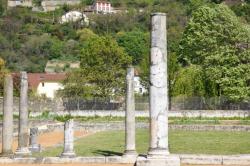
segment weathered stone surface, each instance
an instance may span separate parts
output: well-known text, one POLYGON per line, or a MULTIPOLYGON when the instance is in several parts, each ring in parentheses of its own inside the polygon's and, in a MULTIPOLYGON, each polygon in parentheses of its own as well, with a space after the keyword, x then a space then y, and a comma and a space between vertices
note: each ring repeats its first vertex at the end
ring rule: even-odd
POLYGON ((35 128, 31 128, 30 131, 30 137, 29 146, 29 150, 32 152, 39 152, 41 151, 41 147, 40 144, 37 143, 38 132, 38 128, 36 126, 35 128))
POLYGON ((30 155, 30 152, 28 148, 29 135, 28 120, 28 80, 27 73, 25 72, 21 72, 21 76, 20 99, 20 103, 19 118, 19 122, 18 141, 18 147, 15 153, 15 155, 19 156, 23 156, 30 155))
POLYGON ((74 163, 83 163, 81 164, 88 163, 103 163, 104 165, 105 161, 105 157, 83 157, 67 158, 51 157, 47 157, 43 159, 43 163, 46 164, 59 164, 63 163, 61 164, 74 163))
POLYGON ((73 126, 74 128, 74 123, 73 119, 69 119, 71 120, 66 121, 64 127, 64 149, 62 155, 61 153, 61 157, 71 158, 76 156, 74 150, 74 131, 73 126))
POLYGON ((136 162, 136 166, 180 166, 180 158, 179 156, 169 155, 167 157, 163 158, 152 158, 138 157, 136 162))
POLYGON ((3 115, 3 120, 2 139, 2 156, 9 156, 13 154, 12 150, 13 136, 13 80, 11 75, 6 75, 4 81, 4 92, 3 115))
POLYGON ((239 165, 243 166, 244 165, 249 166, 250 164, 250 155, 248 154, 249 155, 245 155, 231 156, 223 156, 223 165, 239 165))
POLYGON ((137 155, 126 155, 122 156, 110 156, 106 157, 106 163, 109 164, 134 164, 136 161, 137 155))
POLYGON ((135 108, 134 89, 134 69, 133 67, 129 67, 127 71, 127 75, 126 80, 127 84, 126 89, 126 109, 125 128, 125 148, 124 157, 135 156, 137 156, 135 142, 135 108))
POLYGON ((151 58, 150 75, 150 105, 149 103, 150 111, 150 147, 148 155, 152 157, 155 156, 159 157, 160 156, 166 156, 169 154, 168 147, 168 116, 167 118, 168 112, 168 101, 167 66, 167 52, 166 48, 167 44, 166 27, 166 14, 162 13, 156 13, 152 15, 152 19, 151 17, 152 22, 151 39, 151 55, 150 60, 151 58))
POLYGON ((221 165, 223 162, 223 160, 222 156, 216 155, 180 155, 181 163, 190 164, 190 165, 193 164, 199 164, 203 165, 207 164, 207 165, 211 164, 216 165, 221 165))

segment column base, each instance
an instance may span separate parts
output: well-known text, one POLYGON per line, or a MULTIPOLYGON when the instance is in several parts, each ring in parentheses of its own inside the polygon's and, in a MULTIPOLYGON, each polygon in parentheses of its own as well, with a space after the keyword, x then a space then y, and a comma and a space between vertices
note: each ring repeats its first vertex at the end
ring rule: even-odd
POLYGON ((29 146, 29 150, 32 152, 41 152, 41 145, 39 144, 34 144, 29 146))
POLYGON ((163 149, 157 148, 153 149, 155 148, 150 148, 148 152, 148 154, 147 158, 164 158, 168 156, 169 156, 170 153, 169 153, 168 149, 163 149))
POLYGON ((0 157, 4 157, 13 158, 14 154, 12 151, 13 150, 8 150, 10 151, 2 151, 4 152, 0 153, 0 157))
POLYGON ((22 147, 20 148, 21 147, 17 148, 17 150, 15 152, 15 156, 20 157, 30 156, 31 155, 31 151, 27 148, 29 147, 22 147))
POLYGON ((179 156, 169 155, 164 158, 163 159, 161 155, 160 158, 154 157, 155 158, 142 157, 138 157, 136 162, 136 166, 180 166, 180 158, 179 156))
POLYGON ((124 157, 137 157, 138 155, 136 151, 134 150, 125 150, 123 156, 124 157))
POLYGON ((76 157, 76 156, 75 152, 63 152, 60 157, 63 158, 72 158, 76 157))

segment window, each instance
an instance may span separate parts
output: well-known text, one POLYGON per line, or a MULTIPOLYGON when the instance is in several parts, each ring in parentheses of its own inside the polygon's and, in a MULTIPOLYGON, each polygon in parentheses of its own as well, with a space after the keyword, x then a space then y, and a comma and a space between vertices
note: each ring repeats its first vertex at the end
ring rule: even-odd
POLYGON ((44 87, 44 82, 42 82, 42 87, 44 87))

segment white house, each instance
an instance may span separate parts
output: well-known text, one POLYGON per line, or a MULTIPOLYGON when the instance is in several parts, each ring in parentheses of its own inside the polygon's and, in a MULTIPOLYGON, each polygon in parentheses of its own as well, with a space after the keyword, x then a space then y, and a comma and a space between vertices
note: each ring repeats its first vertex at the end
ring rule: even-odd
POLYGON ((32 7, 32 0, 8 0, 8 7, 14 7, 19 6, 32 7))
MULTIPOLYGON (((34 91, 35 92, 39 95, 44 95, 49 98, 54 98, 57 91, 61 89, 63 89, 62 81, 67 78, 65 73, 28 73, 28 79, 29 89, 34 91)), ((14 73, 13 76, 14 78, 19 79, 20 75, 19 73, 14 73)))
POLYGON ((134 77, 134 92, 139 94, 143 94, 147 93, 147 89, 141 84, 141 80, 139 76, 139 74, 137 70, 135 70, 134 77))
POLYGON ((71 11, 67 13, 61 17, 60 23, 75 22, 81 20, 82 20, 84 24, 89 25, 89 21, 88 17, 84 14, 78 11, 71 11))
POLYGON ((106 14, 107 13, 111 13, 113 12, 112 7, 110 2, 106 0, 96 0, 93 5, 92 7, 94 11, 94 12, 98 13, 102 13, 106 14))

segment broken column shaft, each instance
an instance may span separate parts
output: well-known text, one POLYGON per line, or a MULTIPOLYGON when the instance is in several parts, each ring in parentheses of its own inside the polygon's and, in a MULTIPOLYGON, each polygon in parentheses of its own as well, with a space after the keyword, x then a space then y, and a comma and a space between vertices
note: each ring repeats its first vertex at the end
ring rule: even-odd
POLYGON ((18 147, 15 153, 17 155, 23 156, 28 155, 30 155, 30 152, 28 148, 29 136, 28 116, 28 80, 27 73, 25 72, 21 72, 21 81, 20 94, 19 113, 19 121, 18 140, 18 147))
POLYGON ((2 156, 8 156, 13 154, 12 148, 13 138, 13 80, 11 75, 6 75, 4 79, 4 91, 3 114, 3 121, 2 140, 2 156))
POLYGON ((127 71, 126 82, 126 110, 125 129, 125 149, 124 156, 137 156, 135 144, 136 146, 135 139, 135 108, 134 89, 134 69, 133 67, 129 67, 127 71))

